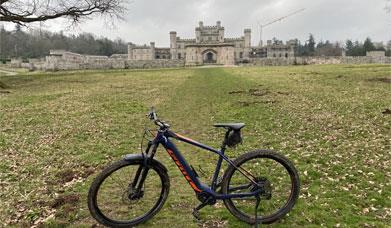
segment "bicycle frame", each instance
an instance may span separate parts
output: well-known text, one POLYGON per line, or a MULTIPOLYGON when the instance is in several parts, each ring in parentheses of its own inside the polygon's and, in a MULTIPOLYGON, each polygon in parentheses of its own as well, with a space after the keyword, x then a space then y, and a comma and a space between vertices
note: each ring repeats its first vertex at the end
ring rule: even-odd
MULTIPOLYGON (((217 150, 208 146, 173 132, 168 130, 164 131, 159 130, 157 134, 152 142, 153 147, 151 157, 153 157, 159 145, 162 144, 170 156, 176 164, 192 188, 196 193, 206 192, 207 193, 216 199, 242 198, 247 197, 251 197, 256 195, 261 191, 259 190, 253 192, 245 193, 222 194, 216 193, 218 176, 222 163, 223 159, 236 169, 243 175, 252 182, 257 185, 255 181, 253 176, 247 171, 242 168, 236 167, 232 160, 227 157, 224 153, 226 148, 225 143, 222 144, 221 150, 217 150), (209 186, 201 182, 197 177, 195 173, 180 152, 176 146, 169 138, 173 138, 183 142, 208 151, 212 152, 219 155, 215 171, 213 176, 211 185, 209 186)), ((241 187, 246 188, 252 185, 251 184, 241 187)), ((149 146, 147 150, 151 149, 149 146)))

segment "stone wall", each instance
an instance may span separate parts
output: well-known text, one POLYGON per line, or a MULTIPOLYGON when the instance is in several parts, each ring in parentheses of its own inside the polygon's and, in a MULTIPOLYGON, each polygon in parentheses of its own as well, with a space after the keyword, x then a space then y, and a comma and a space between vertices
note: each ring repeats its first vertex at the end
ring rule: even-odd
POLYGON ((366 56, 377 57, 385 57, 385 51, 367 51, 366 54, 366 56))
MULTIPOLYGON (((46 70, 50 71, 63 70, 102 69, 139 69, 162 68, 176 68, 185 66, 185 60, 181 59, 166 59, 144 60, 126 60, 119 58, 111 58, 103 56, 86 56, 71 53, 60 55, 52 55, 48 56, 44 59, 31 59, 26 63, 19 59, 11 59, 11 67, 18 68, 25 68, 31 70, 46 70)), ((391 57, 374 57, 368 56, 352 57, 348 56, 346 57, 302 57, 280 58, 250 58, 247 62, 238 64, 245 66, 271 66, 294 65, 325 64, 391 64, 391 57)), ((233 59, 233 50, 230 50, 229 56, 233 59)), ((220 63, 223 64, 230 64, 230 62, 220 63)), ((191 55, 187 55, 189 58, 191 55)))
POLYGON ((78 62, 71 62, 58 56, 48 56, 44 70, 54 70, 52 71, 61 70, 68 70, 91 69, 140 69, 161 68, 165 68, 184 67, 184 60, 172 60, 168 59, 152 60, 127 60, 107 58, 86 58, 82 61, 78 62))
POLYGON ((356 57, 347 56, 341 58, 341 64, 391 64, 391 57, 385 57, 387 56, 379 57, 372 57, 368 56, 356 57))
POLYGON ((158 59, 154 60, 129 60, 125 61, 125 68, 130 69, 140 69, 159 68, 171 68, 184 67, 185 65, 185 61, 176 59, 177 60, 165 59, 158 59))
POLYGON ((20 68, 22 64, 22 59, 20 59, 12 58, 11 61, 11 67, 16 68, 20 68))
POLYGON ((299 65, 322 64, 374 64, 372 63, 379 64, 391 64, 391 57, 381 57, 359 56, 355 57, 349 56, 344 57, 341 56, 337 57, 302 57, 280 58, 253 58, 248 61, 248 63, 243 63, 239 65, 269 66, 273 66, 292 65, 299 65))

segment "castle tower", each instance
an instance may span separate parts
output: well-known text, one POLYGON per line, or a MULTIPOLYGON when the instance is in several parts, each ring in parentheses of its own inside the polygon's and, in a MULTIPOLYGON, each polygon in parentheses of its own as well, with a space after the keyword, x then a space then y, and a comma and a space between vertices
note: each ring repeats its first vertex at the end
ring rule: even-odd
POLYGON ((245 43, 244 44, 244 53, 243 57, 246 59, 250 58, 249 57, 249 55, 251 48, 251 29, 245 29, 244 32, 245 43))
POLYGON ((199 27, 196 27, 195 31, 196 35, 196 43, 200 43, 201 41, 201 31, 203 28, 203 23, 201 20, 199 23, 199 27))
POLYGON ((224 42, 224 27, 221 26, 221 21, 217 21, 217 24, 216 22, 218 29, 219 32, 218 41, 222 43, 224 42))
POLYGON ((177 33, 175 31, 171 31, 170 34, 170 47, 171 59, 177 59, 177 33))

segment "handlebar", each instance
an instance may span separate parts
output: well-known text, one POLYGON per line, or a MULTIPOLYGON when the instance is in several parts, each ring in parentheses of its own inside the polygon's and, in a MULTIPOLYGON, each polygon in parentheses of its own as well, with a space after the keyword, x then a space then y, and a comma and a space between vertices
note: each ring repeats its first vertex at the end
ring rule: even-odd
POLYGON ((151 109, 149 113, 148 112, 147 116, 150 120, 154 121, 155 125, 159 126, 161 130, 162 129, 166 129, 170 127, 170 125, 166 123, 165 122, 158 119, 156 112, 154 107, 151 107, 151 109))

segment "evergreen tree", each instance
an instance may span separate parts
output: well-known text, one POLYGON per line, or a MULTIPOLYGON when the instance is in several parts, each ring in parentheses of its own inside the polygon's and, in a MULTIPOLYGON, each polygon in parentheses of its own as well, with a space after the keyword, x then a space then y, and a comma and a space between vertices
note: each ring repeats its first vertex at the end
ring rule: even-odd
POLYGON ((370 38, 369 37, 367 38, 366 39, 363 45, 363 50, 365 53, 369 51, 374 51, 376 49, 370 38))
POLYGON ((352 56, 365 56, 366 54, 364 49, 362 43, 358 42, 360 41, 356 41, 355 40, 354 45, 352 56))
POLYGON ((354 45, 352 41, 351 40, 347 40, 345 45, 346 51, 346 55, 351 56, 354 48, 354 45))
POLYGON ((314 55, 315 51, 315 46, 316 44, 313 34, 309 34, 309 38, 307 48, 308 46, 308 54, 310 55, 314 55))

